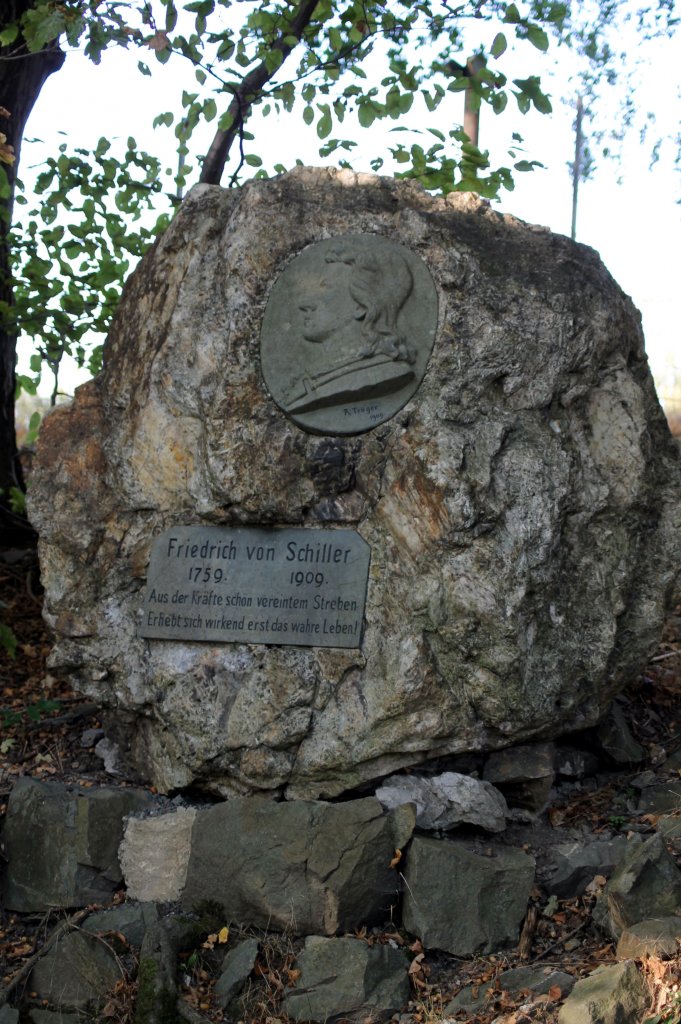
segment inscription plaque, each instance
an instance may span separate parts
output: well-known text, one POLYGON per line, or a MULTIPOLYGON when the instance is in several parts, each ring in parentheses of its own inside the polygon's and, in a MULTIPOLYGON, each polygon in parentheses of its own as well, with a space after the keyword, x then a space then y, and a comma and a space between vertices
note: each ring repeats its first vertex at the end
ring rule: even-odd
POLYGON ((380 235, 359 234, 339 236, 312 244, 296 256, 275 281, 264 314, 261 335, 261 369, 268 391, 285 414, 306 430, 316 433, 347 434, 361 433, 389 419, 406 404, 421 383, 434 342, 437 320, 437 295, 431 275, 423 260, 405 247, 380 235))
POLYGON ((369 544, 354 531, 298 528, 277 529, 190 526, 168 529, 153 542, 139 634, 147 638, 217 642, 241 642, 303 646, 355 648, 360 647, 370 558, 369 544))

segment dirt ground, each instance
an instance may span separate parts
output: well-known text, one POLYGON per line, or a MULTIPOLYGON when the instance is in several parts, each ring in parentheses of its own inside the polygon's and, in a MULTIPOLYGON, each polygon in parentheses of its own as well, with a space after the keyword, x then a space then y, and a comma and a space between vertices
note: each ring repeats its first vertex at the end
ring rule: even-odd
MULTIPOLYGON (((0 817, 4 815, 11 788, 21 774, 80 785, 116 784, 93 751, 101 724, 99 709, 73 692, 66 675, 47 668, 50 640, 41 617, 41 592, 35 552, 0 551, 0 620, 13 631, 17 644, 14 658, 0 647, 0 817)), ((447 1017, 472 1024, 522 1024, 527 1021, 554 1023, 564 996, 559 987, 542 996, 504 992, 497 977, 509 967, 532 964, 582 977, 601 964, 615 962, 614 946, 593 924, 591 912, 600 880, 581 898, 552 904, 537 884, 518 949, 465 961, 446 954, 422 950, 419 942, 390 926, 359 934, 369 942, 391 942, 410 950, 412 999, 399 1024, 433 1024, 443 1018, 443 1008, 462 986, 473 983, 488 998, 482 1011, 447 1017)), ((643 770, 661 771, 663 760, 681 747, 681 607, 669 616, 663 639, 644 672, 625 692, 625 710, 632 733, 647 751, 647 762, 630 771, 608 770, 580 788, 565 788, 529 834, 532 852, 540 855, 568 832, 599 836, 633 832, 653 834, 656 816, 638 814, 633 807, 631 781, 643 770)), ((295 954, 300 944, 288 936, 261 936, 261 952, 241 1012, 245 1024, 280 1024, 280 995, 296 981, 295 954)), ((227 1021, 211 994, 225 947, 219 921, 195 949, 182 952, 179 980, 188 1020, 227 1021)), ((59 915, 17 915, 0 911, 0 978, 5 986, 30 978, 28 965, 59 920, 59 915)), ((664 961, 648 960, 643 967, 649 978, 654 1001, 646 1024, 678 1024, 681 1020, 681 957, 664 961)), ((127 973, 100 1014, 101 1020, 132 1022, 134 1015, 134 957, 123 958, 127 973)))

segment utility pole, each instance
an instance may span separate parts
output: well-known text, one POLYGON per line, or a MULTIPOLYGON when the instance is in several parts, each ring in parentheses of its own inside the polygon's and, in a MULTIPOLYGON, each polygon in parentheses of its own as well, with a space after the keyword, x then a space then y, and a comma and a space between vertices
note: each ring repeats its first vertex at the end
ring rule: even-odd
POLYGON ((574 162, 572 168, 573 190, 572 206, 571 239, 575 241, 576 235, 576 226, 579 180, 581 176, 583 156, 583 135, 582 131, 583 109, 583 103, 581 93, 577 98, 577 110, 575 124, 575 147, 574 162))
POLYGON ((464 75, 469 81, 466 87, 464 97, 464 106, 463 129, 472 144, 478 147, 479 136, 480 100, 469 80, 485 67, 485 58, 479 54, 467 59, 464 75))

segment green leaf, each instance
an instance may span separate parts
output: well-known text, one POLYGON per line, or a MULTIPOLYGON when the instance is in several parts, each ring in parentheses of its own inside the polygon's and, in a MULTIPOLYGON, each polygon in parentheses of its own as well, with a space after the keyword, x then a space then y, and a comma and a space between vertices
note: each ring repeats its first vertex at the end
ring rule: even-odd
POLYGON ((507 41, 505 35, 502 33, 498 33, 493 40, 490 50, 491 55, 496 58, 500 57, 507 49, 507 41))
POLYGON ((527 37, 534 47, 543 52, 547 52, 549 45, 549 39, 547 33, 539 26, 535 24, 531 24, 527 26, 527 37))
POLYGON ((255 154, 247 154, 245 157, 245 161, 249 166, 258 167, 262 166, 262 159, 255 154))
POLYGON ((203 108, 203 115, 206 121, 212 121, 215 117, 217 113, 217 106, 215 101, 213 98, 209 98, 204 101, 203 108))
POLYGON ((329 106, 325 104, 323 105, 318 105, 318 107, 322 113, 317 123, 317 134, 320 139, 326 138, 330 133, 332 129, 332 119, 329 106))
POLYGON ((512 2, 507 8, 503 20, 506 24, 517 24, 521 22, 521 17, 517 6, 512 2))
POLYGON ((17 23, 11 24, 0 33, 0 46, 9 46, 15 41, 19 34, 19 27, 17 23))
POLYGON ((14 658, 16 653, 17 645, 17 638, 11 629, 5 624, 0 621, 0 646, 4 648, 10 658, 14 658))
POLYGON ((309 125, 313 122, 314 118, 314 111, 312 107, 308 105, 304 108, 303 113, 303 119, 305 124, 309 125))

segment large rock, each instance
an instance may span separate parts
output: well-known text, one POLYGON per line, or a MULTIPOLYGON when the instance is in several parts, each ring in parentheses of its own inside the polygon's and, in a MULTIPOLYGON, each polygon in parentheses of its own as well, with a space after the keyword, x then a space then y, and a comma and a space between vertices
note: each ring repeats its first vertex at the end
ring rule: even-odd
POLYGON ((600 894, 594 909, 594 921, 617 939, 625 928, 651 918, 659 918, 674 915, 681 905, 681 872, 667 850, 662 836, 657 834, 643 842, 630 844, 626 854, 600 894))
POLYGON ((42 782, 26 776, 18 780, 11 793, 2 838, 2 853, 6 863, 2 887, 3 903, 7 909, 26 912, 85 906, 90 903, 107 902, 123 878, 117 852, 123 835, 125 815, 148 806, 151 795, 141 789, 102 787, 88 789, 51 782, 42 782))
POLYGON ((404 951, 379 944, 371 946, 355 938, 325 938, 313 936, 307 939, 304 949, 296 961, 301 973, 295 989, 287 992, 282 1003, 283 1012, 293 1020, 331 1022, 340 1018, 351 1021, 383 1020, 405 1007, 409 997, 408 962, 404 951))
MULTIPOLYGON (((163 792, 199 781, 224 795, 270 789, 301 797, 329 796, 435 756, 500 747, 593 725, 653 647, 676 584, 681 550, 679 460, 654 392, 637 313, 591 249, 501 215, 472 196, 431 197, 414 184, 341 171, 300 169, 279 178, 250 183, 239 191, 200 185, 190 193, 169 229, 130 278, 104 353, 104 372, 44 421, 30 495, 30 516, 39 533, 46 616, 57 637, 52 664, 67 666, 80 690, 116 710, 129 733, 130 759, 163 792), (391 417, 356 435, 305 430, 271 398, 260 371, 259 342, 266 306, 276 277, 309 245, 351 234, 380 236, 402 246, 415 267, 428 267, 439 306, 438 332, 423 381, 411 400, 391 417), (372 549, 362 647, 349 649, 145 639, 138 632, 152 542, 164 529, 190 525, 274 526, 355 529, 372 549)), ((290 320, 281 320, 281 335, 304 331, 295 302, 290 320)), ((301 373, 283 351, 276 373, 301 373)))
POLYGON ((498 845, 488 848, 490 855, 470 851, 463 843, 416 836, 410 845, 405 871, 405 889, 403 909, 403 926, 418 936, 425 947, 445 950, 457 956, 470 956, 480 952, 486 953, 517 943, 520 925, 525 915, 535 873, 535 860, 520 850, 498 845))
POLYGON ((106 945, 91 936, 76 932, 63 936, 46 955, 38 960, 30 976, 30 985, 37 997, 63 1009, 78 1009, 103 1002, 107 994, 119 980, 124 977, 122 968, 112 950, 106 945))
POLYGON ((600 966, 587 977, 577 982, 558 1014, 558 1024, 627 1024, 644 1019, 644 1012, 650 1003, 650 995, 644 979, 633 960, 628 960, 617 964, 600 966))
POLYGON ((374 797, 334 805, 304 800, 277 804, 261 798, 237 798, 198 812, 193 830, 191 852, 181 903, 190 911, 208 901, 221 904, 229 918, 248 925, 286 930, 302 935, 335 933, 387 920, 398 901, 399 878, 391 863, 397 850, 408 842, 416 818, 411 805, 385 813, 374 797))

